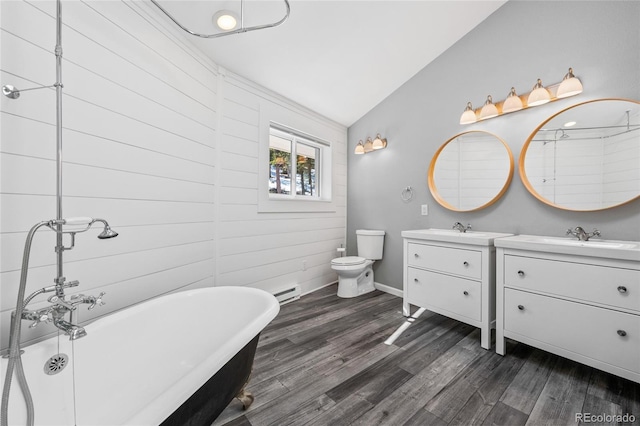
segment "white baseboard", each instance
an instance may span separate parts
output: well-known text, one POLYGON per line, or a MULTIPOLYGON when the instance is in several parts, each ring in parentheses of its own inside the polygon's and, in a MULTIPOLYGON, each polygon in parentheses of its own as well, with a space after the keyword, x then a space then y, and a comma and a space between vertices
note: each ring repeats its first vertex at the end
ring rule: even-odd
POLYGON ((393 295, 399 297, 403 298, 403 290, 393 287, 375 282, 374 283, 374 287, 379 290, 393 295))

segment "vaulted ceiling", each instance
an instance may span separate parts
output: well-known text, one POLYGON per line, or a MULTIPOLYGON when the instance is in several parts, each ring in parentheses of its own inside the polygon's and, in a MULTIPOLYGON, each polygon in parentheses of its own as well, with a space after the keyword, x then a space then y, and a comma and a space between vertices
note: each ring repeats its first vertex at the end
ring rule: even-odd
MULTIPOLYGON (((325 0, 290 0, 291 10, 290 18, 279 27, 213 39, 190 38, 192 42, 218 64, 331 119, 346 126, 350 126, 500 7, 506 0, 437 1, 427 0, 399 1, 367 0, 333 1, 325 0)), ((211 17, 220 9, 240 10, 240 0, 228 1, 178 1, 160 0, 160 4, 185 25, 197 32, 215 33, 211 17)), ((263 24, 278 21, 285 13, 284 2, 268 0, 248 1, 244 2, 245 25, 263 24)))

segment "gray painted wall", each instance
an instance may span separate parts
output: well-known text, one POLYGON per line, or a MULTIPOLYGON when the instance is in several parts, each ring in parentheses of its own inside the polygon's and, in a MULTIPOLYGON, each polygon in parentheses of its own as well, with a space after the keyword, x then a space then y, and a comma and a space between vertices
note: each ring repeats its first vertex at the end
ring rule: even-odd
POLYGON ((545 205, 528 193, 517 172, 517 162, 522 147, 531 131, 546 118, 559 110, 583 101, 605 97, 640 99, 640 1, 595 2, 591 1, 535 2, 511 0, 353 125, 349 128, 347 235, 348 254, 356 254, 355 229, 382 229, 387 231, 383 260, 375 262, 375 281, 396 288, 402 288, 402 230, 426 228, 450 228, 455 221, 471 224, 475 230, 559 236, 570 226, 597 227, 607 239, 640 240, 640 199, 615 209, 598 212, 569 212, 545 205), (450 211, 437 204, 427 188, 427 168, 437 148, 455 134, 472 129, 489 131, 503 138, 513 151, 516 167, 514 178, 507 192, 497 203, 479 212, 459 213, 450 211), (547 85, 559 82, 571 65, 583 84, 584 92, 577 96, 468 126, 459 125, 458 120, 468 100, 479 107, 489 93, 495 101, 504 99, 513 85, 519 93, 528 93, 538 77, 547 85), (377 131, 388 139, 388 148, 371 154, 357 156, 352 153, 358 140, 375 136, 377 131), (401 191, 408 186, 414 187, 414 199, 406 204, 400 199, 401 191), (429 216, 420 216, 420 204, 429 204, 429 216))

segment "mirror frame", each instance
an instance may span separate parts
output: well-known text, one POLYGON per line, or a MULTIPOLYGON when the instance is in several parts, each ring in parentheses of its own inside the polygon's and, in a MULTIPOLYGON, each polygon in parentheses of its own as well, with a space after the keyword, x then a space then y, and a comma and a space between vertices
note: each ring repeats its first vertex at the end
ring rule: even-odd
POLYGON ((545 204, 562 210, 576 212, 591 212, 607 210, 630 203, 640 198, 640 194, 633 198, 621 203, 597 209, 583 210, 578 210, 556 204, 541 196, 535 189, 527 177, 525 170, 525 166, 526 154, 532 140, 541 128, 557 116, 571 109, 584 105, 596 102, 605 101, 622 101, 634 103, 640 105, 640 101, 624 98, 599 98, 578 103, 570 106, 559 111, 548 117, 530 133, 521 151, 519 158, 518 171, 521 179, 528 192, 541 202, 545 204))
POLYGON ((431 161, 428 171, 428 186, 432 195, 440 205, 450 210, 457 212, 471 212, 483 209, 490 206, 503 196, 512 181, 514 173, 514 158, 511 150, 504 140, 496 135, 490 132, 482 130, 469 130, 455 135, 446 141, 443 145, 438 148, 431 161), (451 142, 461 136, 470 133, 481 133, 492 136, 504 146, 509 158, 509 172, 504 184, 498 193, 490 200, 486 203, 476 208, 465 210, 457 208, 450 204, 439 194, 435 183, 434 176, 435 168, 438 157, 445 147, 451 142))

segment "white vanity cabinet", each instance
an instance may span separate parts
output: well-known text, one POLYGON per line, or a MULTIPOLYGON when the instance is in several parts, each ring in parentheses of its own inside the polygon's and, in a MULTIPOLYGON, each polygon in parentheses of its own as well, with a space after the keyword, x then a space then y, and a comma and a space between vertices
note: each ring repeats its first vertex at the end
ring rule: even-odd
POLYGON ((409 305, 412 304, 469 324, 481 328, 481 346, 488 350, 491 345, 491 330, 495 323, 495 249, 493 243, 494 239, 512 234, 486 233, 470 231, 463 233, 456 231, 437 229, 402 231, 404 242, 403 295, 403 312, 406 317, 410 315, 409 305))
POLYGON ((596 240, 584 242, 574 240, 520 235, 496 241, 497 286, 496 291, 496 352, 505 355, 505 338, 510 338, 640 383, 640 243, 596 240))

